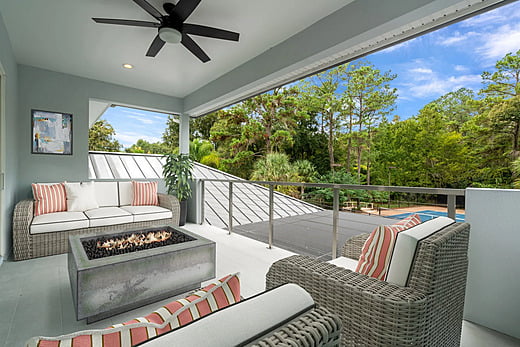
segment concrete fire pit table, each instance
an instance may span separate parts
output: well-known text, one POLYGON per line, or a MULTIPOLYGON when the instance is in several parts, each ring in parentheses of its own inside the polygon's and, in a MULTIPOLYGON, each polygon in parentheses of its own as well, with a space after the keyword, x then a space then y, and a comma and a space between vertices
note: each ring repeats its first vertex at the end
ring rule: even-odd
POLYGON ((85 239, 108 235, 69 235, 68 269, 77 320, 87 319, 87 324, 122 312, 186 292, 200 287, 202 282, 215 277, 215 268, 216 246, 214 242, 201 237, 181 228, 160 227, 146 229, 128 230, 110 235, 116 236, 134 231, 139 232, 147 232, 168 229, 174 229, 194 238, 194 240, 130 253, 89 260, 81 241, 85 239))

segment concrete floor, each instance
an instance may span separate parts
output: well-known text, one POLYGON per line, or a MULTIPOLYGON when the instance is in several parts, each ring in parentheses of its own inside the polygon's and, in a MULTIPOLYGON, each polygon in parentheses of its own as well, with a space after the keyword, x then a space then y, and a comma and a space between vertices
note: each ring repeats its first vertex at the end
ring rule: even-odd
MULTIPOLYGON (((32 336, 55 336, 85 329, 104 328, 119 322, 124 322, 136 317, 143 316, 173 299, 169 299, 134 310, 88 325, 83 321, 76 321, 67 271, 67 255, 59 255, 18 262, 6 261, 0 266, 0 347, 12 347, 25 346, 25 342, 32 336)), ((189 224, 185 228, 217 242, 217 278, 236 271, 241 271, 242 296, 247 297, 264 290, 265 285, 264 280, 266 272, 272 263, 293 253, 277 247, 270 250, 266 248, 266 244, 236 234, 228 235, 227 231, 210 226, 189 224)), ((498 346, 520 346, 520 341, 468 322, 463 322, 462 347, 498 346)))

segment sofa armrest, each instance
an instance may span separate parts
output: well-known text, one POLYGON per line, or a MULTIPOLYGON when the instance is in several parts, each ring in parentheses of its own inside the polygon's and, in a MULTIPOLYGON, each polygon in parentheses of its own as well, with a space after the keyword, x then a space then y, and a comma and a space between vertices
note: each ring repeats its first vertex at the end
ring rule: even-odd
POLYGON ((363 246, 370 234, 368 233, 362 233, 364 234, 357 235, 347 240, 342 249, 341 255, 346 257, 358 260, 363 246))
POLYGON ((158 193, 159 205, 160 206, 172 211, 172 222, 174 226, 178 226, 179 225, 180 213, 180 206, 179 201, 176 196, 160 193, 158 193))
POLYGON ((294 283, 299 285, 309 292, 318 306, 323 307, 340 316, 343 324, 343 345, 362 345, 366 343, 372 346, 373 337, 387 334, 391 336, 388 340, 388 345, 412 345, 416 336, 423 336, 427 333, 423 318, 428 312, 429 303, 428 296, 423 293, 408 287, 403 287, 364 275, 315 259, 305 256, 296 255, 278 261, 273 264, 266 275, 266 289, 286 283, 294 283))
POLYGON ((13 215, 13 223, 12 225, 14 260, 22 260, 32 258, 32 240, 30 236, 30 228, 33 217, 34 200, 30 199, 20 201, 16 204, 13 215))

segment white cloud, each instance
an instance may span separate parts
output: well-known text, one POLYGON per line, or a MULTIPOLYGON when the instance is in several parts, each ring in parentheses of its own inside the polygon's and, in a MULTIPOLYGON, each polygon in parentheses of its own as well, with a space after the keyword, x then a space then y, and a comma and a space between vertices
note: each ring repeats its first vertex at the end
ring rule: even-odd
POLYGON ((420 40, 420 37, 419 37, 406 41, 400 43, 389 47, 375 53, 373 54, 381 54, 393 52, 397 50, 398 50, 409 47, 412 43, 416 42, 416 40, 420 40))
POLYGON ((479 15, 466 20, 460 23, 462 27, 469 27, 482 29, 484 27, 488 25, 496 25, 502 23, 504 23, 516 18, 520 18, 520 3, 511 3, 513 4, 506 5, 500 8, 479 15))
POLYGON ((158 123, 156 120, 152 119, 151 120, 149 116, 144 115, 142 116, 130 115, 126 118, 130 118, 138 121, 144 124, 154 124, 158 123))
POLYGON ((495 61, 502 58, 508 53, 516 53, 520 48, 520 23, 512 25, 507 24, 502 26, 495 31, 490 33, 484 34, 482 38, 482 44, 476 47, 476 51, 485 61, 484 63, 488 65, 490 64, 494 65, 495 61))
MULTIPOLYGON (((400 95, 400 99, 405 100, 427 98, 437 98, 449 92, 454 91, 463 87, 468 88, 476 88, 480 85, 481 79, 480 75, 470 74, 460 74, 450 75, 450 71, 442 72, 434 70, 438 63, 435 61, 429 61, 422 59, 417 59, 406 63, 409 67, 403 74, 403 80, 406 81, 399 86, 400 95)), ((454 70, 459 71, 465 70, 465 66, 457 65, 454 70)))
POLYGON ((409 70, 409 72, 414 73, 423 74, 427 74, 429 75, 433 73, 433 70, 429 68, 417 67, 419 68, 413 68, 409 70))
POLYGON ((460 72, 466 72, 470 70, 469 67, 462 65, 455 65, 454 68, 455 71, 460 72))
POLYGON ((123 132, 115 134, 115 137, 119 142, 123 144, 124 147, 128 147, 136 143, 138 139, 142 139, 148 142, 153 143, 162 141, 162 139, 157 137, 152 136, 142 135, 138 133, 128 132, 123 132))
POLYGON ((465 41, 472 39, 472 40, 479 36, 480 34, 476 32, 472 31, 461 34, 460 32, 456 31, 454 33, 449 36, 439 36, 437 41, 436 43, 443 46, 448 46, 459 45, 465 41))

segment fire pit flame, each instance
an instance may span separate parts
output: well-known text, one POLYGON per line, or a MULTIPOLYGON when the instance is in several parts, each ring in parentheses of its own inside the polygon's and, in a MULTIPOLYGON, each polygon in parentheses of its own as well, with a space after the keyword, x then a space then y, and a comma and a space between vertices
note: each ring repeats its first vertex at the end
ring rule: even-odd
POLYGON ((101 248, 109 250, 120 249, 125 249, 129 247, 136 246, 141 246, 153 243, 160 242, 167 240, 172 236, 171 232, 164 230, 159 231, 137 234, 132 234, 129 236, 121 238, 112 238, 108 240, 104 241, 97 241, 97 248, 101 248))

